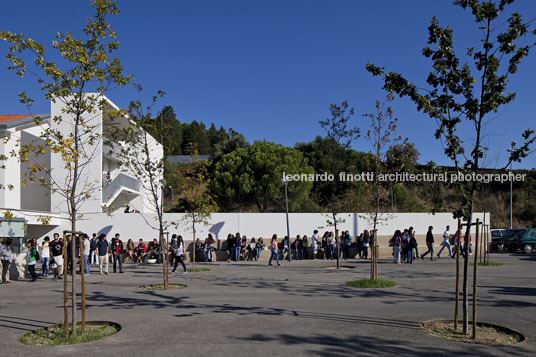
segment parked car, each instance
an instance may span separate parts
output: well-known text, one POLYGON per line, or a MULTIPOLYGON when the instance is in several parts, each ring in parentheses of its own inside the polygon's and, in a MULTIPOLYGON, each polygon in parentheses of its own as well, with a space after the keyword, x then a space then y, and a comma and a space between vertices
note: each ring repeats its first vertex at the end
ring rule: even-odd
POLYGON ((507 244, 506 242, 508 237, 518 232, 523 230, 521 229, 491 229, 491 236, 492 240, 491 243, 491 247, 490 247, 492 251, 497 251, 502 252, 507 251, 507 244))
POLYGON ((520 249, 526 253, 533 253, 536 249, 536 229, 532 228, 528 228, 526 229, 519 229, 513 230, 513 232, 506 237, 505 244, 506 248, 511 252, 515 252, 520 249))

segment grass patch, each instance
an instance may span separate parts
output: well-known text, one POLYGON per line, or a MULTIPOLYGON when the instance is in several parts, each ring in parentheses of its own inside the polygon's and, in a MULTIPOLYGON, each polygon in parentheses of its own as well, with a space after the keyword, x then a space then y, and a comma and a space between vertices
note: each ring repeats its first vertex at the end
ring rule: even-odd
MULTIPOLYGON (((151 291, 158 290, 165 290, 164 288, 164 284, 150 284, 146 285, 143 285, 138 287, 139 290, 147 290, 151 291)), ((175 290, 182 289, 187 287, 187 285, 181 284, 168 284, 168 289, 166 290, 175 290)))
POLYGON ((95 325, 86 325, 86 331, 82 336, 81 327, 77 327, 77 337, 70 335, 67 338, 65 335, 63 325, 57 325, 51 328, 45 328, 30 332, 21 337, 20 341, 24 344, 29 345, 52 346, 66 345, 82 343, 101 339, 114 334, 119 331, 119 327, 117 325, 106 323, 95 325))
POLYGON ((346 285, 354 287, 365 288, 385 288, 394 287, 398 285, 395 281, 383 279, 384 278, 378 278, 377 280, 373 279, 363 279, 347 281, 346 285))
POLYGON ((425 332, 433 336, 447 339, 451 341, 470 343, 486 344, 491 345, 509 345, 521 342, 525 339, 521 334, 516 331, 507 328, 479 323, 477 327, 477 340, 472 340, 472 323, 468 323, 468 335, 463 334, 460 321, 458 330, 454 330, 454 322, 445 322, 437 321, 422 326, 421 329, 425 332))
POLYGON ((207 272, 211 270, 207 268, 206 268, 188 268, 187 271, 190 272, 207 272))
MULTIPOLYGON (((486 262, 480 262, 479 261, 478 266, 501 266, 505 265, 501 262, 488 261, 486 262)), ((470 262, 469 265, 474 266, 474 263, 470 262)))

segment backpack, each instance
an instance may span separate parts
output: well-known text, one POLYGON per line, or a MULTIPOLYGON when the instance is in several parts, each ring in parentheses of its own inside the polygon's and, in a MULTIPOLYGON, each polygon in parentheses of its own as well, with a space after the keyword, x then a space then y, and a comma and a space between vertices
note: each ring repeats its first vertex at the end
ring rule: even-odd
POLYGON ((90 245, 90 250, 96 250, 97 248, 97 244, 96 240, 91 240, 90 245))
POLYGON ((35 258, 36 262, 40 260, 40 256, 38 251, 37 250, 36 248, 35 258))
POLYGON ((394 240, 394 245, 396 246, 400 246, 402 241, 400 236, 397 236, 394 240))

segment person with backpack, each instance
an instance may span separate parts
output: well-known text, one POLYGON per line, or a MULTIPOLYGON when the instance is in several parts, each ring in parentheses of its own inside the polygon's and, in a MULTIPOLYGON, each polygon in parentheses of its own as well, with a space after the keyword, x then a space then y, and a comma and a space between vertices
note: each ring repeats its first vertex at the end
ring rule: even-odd
POLYGON ((97 247, 99 258, 99 266, 101 276, 103 273, 103 265, 105 265, 105 267, 104 274, 108 275, 109 265, 108 257, 109 251, 109 244, 106 239, 106 235, 102 233, 99 237, 99 241, 97 245, 97 247))
POLYGON ((424 253, 421 255, 421 259, 424 259, 425 256, 430 253, 431 255, 431 261, 434 261, 434 246, 433 248, 434 240, 433 234, 432 232, 433 228, 434 227, 430 226, 428 227, 428 231, 426 235, 426 242, 428 250, 424 253))
POLYGON ((410 249, 411 261, 415 260, 414 259, 419 257, 418 252, 418 247, 417 249, 418 244, 414 233, 412 229, 410 229, 410 242, 409 240, 410 245, 410 249), (415 251, 415 256, 414 253, 414 249, 415 251))
POLYGON ((90 258, 89 263, 92 264, 98 264, 98 261, 97 256, 98 258, 97 249, 98 239, 96 233, 93 233, 90 242, 90 258))
POLYGON ((393 246, 394 263, 396 264, 400 264, 401 253, 402 241, 402 234, 400 230, 396 230, 392 238, 393 246))

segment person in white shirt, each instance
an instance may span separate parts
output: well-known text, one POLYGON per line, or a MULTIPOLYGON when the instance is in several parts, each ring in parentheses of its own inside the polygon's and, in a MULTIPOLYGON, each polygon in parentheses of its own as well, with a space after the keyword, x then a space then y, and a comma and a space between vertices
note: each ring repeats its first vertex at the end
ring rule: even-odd
POLYGON ((48 277, 50 260, 50 251, 49 244, 50 240, 49 236, 45 236, 43 243, 40 246, 39 250, 41 259, 43 273, 43 277, 46 278, 48 277))
POLYGON ((83 238, 83 254, 84 272, 85 276, 90 274, 90 268, 89 257, 91 249, 91 242, 88 235, 84 233, 83 238))
POLYGON ((442 246, 437 255, 438 258, 440 258, 440 256, 443 250, 446 248, 448 249, 449 255, 451 257, 453 257, 452 251, 450 243, 450 236, 449 231, 450 227, 448 226, 447 226, 445 231, 443 234, 443 239, 442 246))
POLYGON ((13 259, 11 248, 12 241, 13 240, 9 239, 0 247, 0 257, 2 265, 2 284, 8 284, 7 278, 7 274, 9 269, 9 267, 13 259))
POLYGON ((317 255, 318 249, 318 230, 314 230, 312 237, 311 247, 312 247, 313 256, 313 260, 315 260, 317 255))

